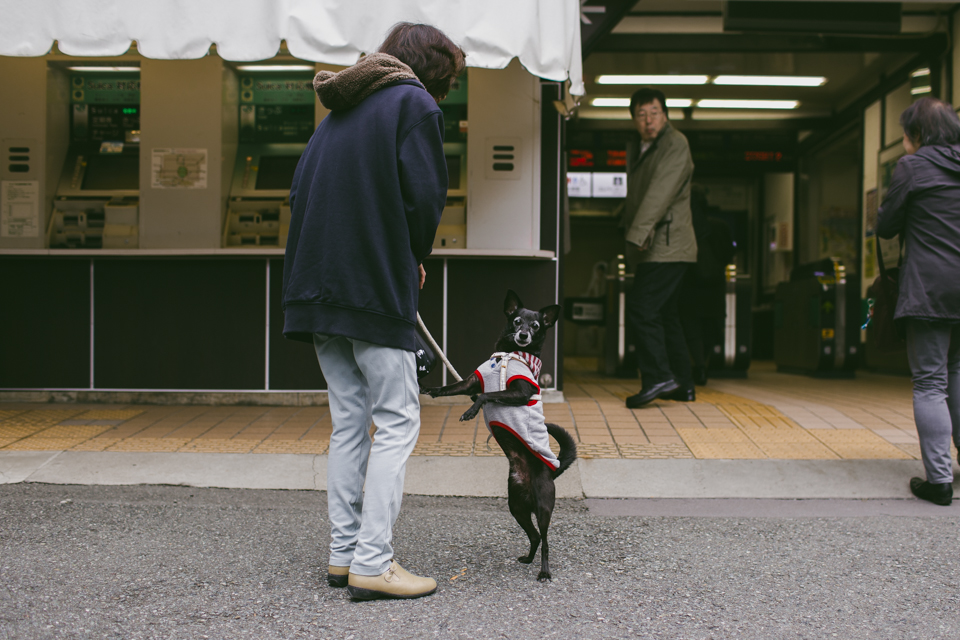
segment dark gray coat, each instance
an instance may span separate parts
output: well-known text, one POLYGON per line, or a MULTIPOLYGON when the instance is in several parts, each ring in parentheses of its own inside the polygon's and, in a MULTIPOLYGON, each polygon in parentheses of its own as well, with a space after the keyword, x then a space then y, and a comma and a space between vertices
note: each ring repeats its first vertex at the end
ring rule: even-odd
MULTIPOLYGON (((904 260, 899 279, 899 294, 895 315, 896 319, 909 317, 951 321, 960 320, 960 146, 923 146, 914 154, 900 159, 893 174, 889 190, 878 213, 877 232, 881 238, 892 238, 902 232, 904 239, 904 260)), ((894 266, 895 256, 885 256, 886 264, 894 266)))

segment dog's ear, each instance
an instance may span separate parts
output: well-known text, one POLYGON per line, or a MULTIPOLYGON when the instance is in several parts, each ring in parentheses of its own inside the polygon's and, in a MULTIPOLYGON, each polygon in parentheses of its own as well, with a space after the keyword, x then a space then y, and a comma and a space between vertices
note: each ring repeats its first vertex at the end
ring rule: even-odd
POLYGON ((545 327, 553 327, 559 318, 561 310, 561 305, 551 305, 539 310, 545 327))
POLYGON ((517 295, 513 290, 508 290, 504 301, 504 305, 503 309, 506 316, 512 316, 518 309, 523 307, 523 304, 517 295))

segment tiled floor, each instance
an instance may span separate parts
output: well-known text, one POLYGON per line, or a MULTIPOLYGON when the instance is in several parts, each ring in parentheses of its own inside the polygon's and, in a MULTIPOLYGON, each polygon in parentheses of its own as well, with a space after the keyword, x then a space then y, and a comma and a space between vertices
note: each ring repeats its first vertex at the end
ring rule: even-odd
MULTIPOLYGON (((769 363, 755 363, 746 379, 712 380, 706 388, 698 388, 696 403, 657 401, 639 411, 625 408, 624 399, 638 390, 638 380, 605 379, 593 372, 595 363, 587 359, 566 359, 564 403, 543 405, 546 418, 574 433, 582 458, 857 459, 871 458, 900 459, 920 458, 912 411, 910 379, 861 373, 853 380, 821 380, 777 373, 769 363)), ((331 430, 328 407, 140 406, 5 404, 0 405, 0 450, 155 451, 254 453, 326 453, 331 430)), ((441 456, 502 456, 480 419, 460 423, 459 417, 470 404, 422 407, 420 436, 414 455, 441 456)))

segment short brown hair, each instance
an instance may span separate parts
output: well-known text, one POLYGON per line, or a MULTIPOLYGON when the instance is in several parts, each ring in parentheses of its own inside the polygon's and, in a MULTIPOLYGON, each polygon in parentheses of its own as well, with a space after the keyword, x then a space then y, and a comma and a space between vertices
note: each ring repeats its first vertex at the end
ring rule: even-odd
POLYGON ((394 26, 380 47, 379 52, 394 56, 410 67, 429 93, 437 100, 442 100, 447 94, 453 81, 462 73, 465 67, 465 53, 440 30, 429 25, 401 22, 394 26))

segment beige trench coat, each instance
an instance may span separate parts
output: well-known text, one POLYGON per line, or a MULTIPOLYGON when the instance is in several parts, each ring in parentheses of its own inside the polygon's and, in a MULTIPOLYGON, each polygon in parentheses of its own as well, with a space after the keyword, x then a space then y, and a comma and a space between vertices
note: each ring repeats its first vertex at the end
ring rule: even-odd
POLYGON ((628 189, 624 212, 621 222, 627 242, 626 256, 631 269, 640 262, 697 262, 697 246, 693 227, 690 201, 691 183, 694 166, 686 137, 671 126, 668 122, 659 136, 642 156, 637 157, 639 149, 628 149, 628 189))

